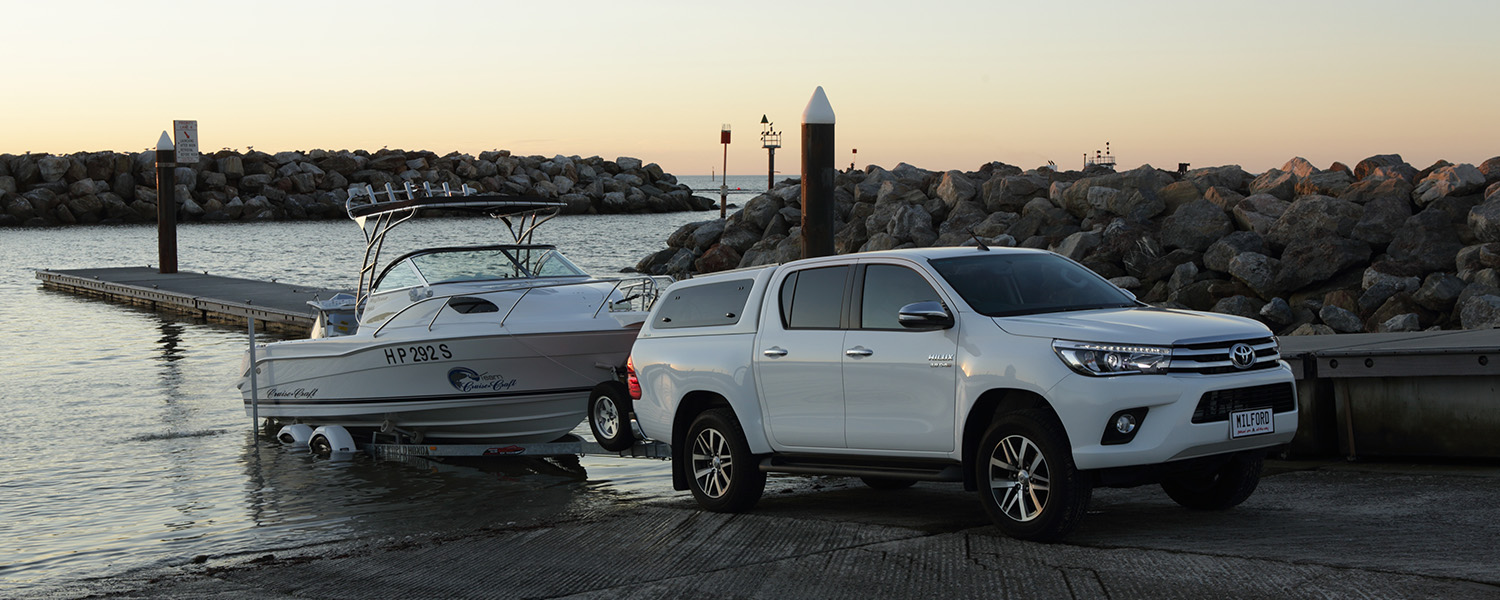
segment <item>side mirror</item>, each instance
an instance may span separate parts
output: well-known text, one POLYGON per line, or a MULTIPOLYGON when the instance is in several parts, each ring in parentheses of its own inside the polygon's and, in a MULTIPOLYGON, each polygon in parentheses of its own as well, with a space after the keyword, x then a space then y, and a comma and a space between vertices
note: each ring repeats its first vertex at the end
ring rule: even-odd
POLYGON ((954 318, 941 303, 933 301, 911 303, 899 309, 898 321, 904 328, 918 330, 934 330, 951 328, 955 323, 954 318))

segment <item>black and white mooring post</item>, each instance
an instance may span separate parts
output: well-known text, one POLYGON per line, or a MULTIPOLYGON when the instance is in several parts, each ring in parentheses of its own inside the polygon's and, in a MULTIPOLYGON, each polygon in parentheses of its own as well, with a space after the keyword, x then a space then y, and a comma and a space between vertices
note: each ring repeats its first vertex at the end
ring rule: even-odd
POLYGON ((818 86, 803 113, 802 124, 802 159, 801 182, 802 225, 802 258, 834 255, 835 173, 835 114, 822 88, 818 86))
POLYGON ((156 172, 157 184, 159 273, 170 274, 177 273, 177 254, 175 180, 176 155, 174 143, 168 133, 163 131, 156 148, 156 172))

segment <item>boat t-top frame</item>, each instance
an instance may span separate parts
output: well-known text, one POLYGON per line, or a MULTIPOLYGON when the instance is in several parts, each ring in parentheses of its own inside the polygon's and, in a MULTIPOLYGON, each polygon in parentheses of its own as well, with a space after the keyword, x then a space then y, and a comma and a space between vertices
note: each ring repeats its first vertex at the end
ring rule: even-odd
POLYGON ((366 244, 355 301, 357 307, 362 307, 374 284, 381 251, 387 234, 397 226, 413 218, 419 211, 441 209, 480 213, 501 219, 517 245, 528 244, 536 228, 559 214, 565 203, 534 196, 483 194, 465 184, 455 191, 446 183, 437 188, 426 182, 420 189, 407 181, 399 191, 386 183, 382 194, 369 185, 349 187, 349 199, 345 203, 347 215, 361 228, 366 244))

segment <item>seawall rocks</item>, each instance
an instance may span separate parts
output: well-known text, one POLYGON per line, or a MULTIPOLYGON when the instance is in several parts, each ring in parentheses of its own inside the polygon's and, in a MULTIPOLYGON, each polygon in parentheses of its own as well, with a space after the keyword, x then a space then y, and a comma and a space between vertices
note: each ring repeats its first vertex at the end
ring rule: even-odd
MULTIPOLYGON (((1391 153, 1363 159, 1352 169, 1337 161, 1324 170, 1299 157, 1257 176, 1232 165, 1172 173, 1145 166, 1123 173, 1100 167, 1063 172, 1045 168, 1027 171, 1000 163, 989 163, 972 172, 932 172, 903 163, 889 170, 873 165, 836 176, 836 248, 839 253, 943 245, 974 245, 976 236, 988 245, 1045 248, 1067 255, 1154 305, 1223 312, 1258 320, 1282 335, 1500 327, 1500 156, 1474 165, 1439 162, 1421 171, 1391 153)), ((666 248, 641 259, 637 271, 679 277, 800 259, 800 190, 796 180, 785 180, 726 219, 687 224, 669 238, 666 248)))
MULTIPOLYGON (((624 156, 612 161, 597 157, 559 156, 515 156, 504 150, 485 152, 477 156, 400 150, 279 152, 273 155, 257 151, 242 153, 227 150, 203 155, 197 164, 176 168, 178 219, 184 221, 344 219, 349 186, 368 184, 376 188, 448 184, 454 190, 465 184, 482 192, 536 196, 566 202, 565 214, 674 212, 715 208, 714 200, 696 196, 654 163, 645 164, 639 159, 624 156)), ((157 198, 154 151, 135 153, 98 152, 63 155, 0 155, 0 227, 38 227, 75 224, 155 222, 157 198)))

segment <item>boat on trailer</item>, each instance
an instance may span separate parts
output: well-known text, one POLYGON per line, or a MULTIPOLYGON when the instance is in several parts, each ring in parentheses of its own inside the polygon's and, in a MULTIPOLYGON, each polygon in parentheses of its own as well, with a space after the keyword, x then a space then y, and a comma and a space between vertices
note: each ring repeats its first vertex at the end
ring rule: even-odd
POLYGON ((311 338, 252 345, 242 365, 240 387, 247 412, 286 426, 282 442, 311 443, 315 449, 337 450, 365 432, 394 434, 398 440, 479 444, 542 443, 558 440, 584 420, 592 396, 620 397, 624 387, 618 381, 641 323, 670 277, 599 278, 582 271, 552 245, 530 243, 535 228, 558 214, 561 203, 538 198, 479 194, 466 186, 459 190, 407 187, 402 190, 353 188, 345 209, 364 234, 366 245, 357 292, 311 303, 318 315, 311 338), (382 264, 380 257, 388 232, 425 210, 480 212, 499 218, 510 232, 511 243, 429 248, 408 253, 382 264))

